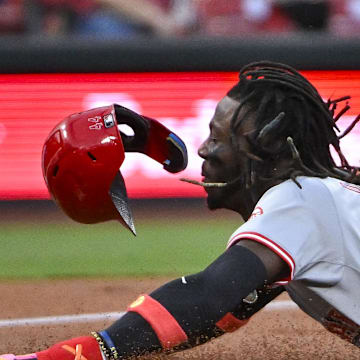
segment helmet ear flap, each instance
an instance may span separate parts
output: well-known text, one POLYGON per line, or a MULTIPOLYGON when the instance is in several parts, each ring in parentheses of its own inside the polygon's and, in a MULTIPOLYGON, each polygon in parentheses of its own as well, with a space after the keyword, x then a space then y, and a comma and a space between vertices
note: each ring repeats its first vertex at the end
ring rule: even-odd
POLYGON ((136 113, 131 110, 116 104, 114 105, 117 123, 119 125, 124 124, 130 127, 134 131, 134 135, 127 135, 120 131, 121 138, 126 152, 144 152, 145 146, 148 140, 148 137, 150 125, 148 120, 140 115, 136 113))
POLYGON ((184 170, 187 165, 188 160, 186 146, 180 138, 163 125, 157 121, 148 117, 140 115, 135 112, 120 105, 114 104, 115 114, 116 120, 118 125, 124 124, 129 126, 134 131, 134 135, 127 135, 119 130, 123 144, 125 152, 139 152, 147 155, 164 166, 164 169, 171 173, 175 173, 184 170))

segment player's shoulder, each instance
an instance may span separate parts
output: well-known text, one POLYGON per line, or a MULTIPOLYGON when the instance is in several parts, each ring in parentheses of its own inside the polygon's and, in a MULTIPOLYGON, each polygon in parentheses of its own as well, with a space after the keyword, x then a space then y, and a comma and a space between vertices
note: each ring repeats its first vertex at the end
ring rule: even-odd
POLYGON ((346 194, 351 194, 357 197, 360 192, 360 186, 338 179, 330 177, 323 178, 311 177, 301 177, 300 183, 305 194, 309 193, 313 196, 319 196, 319 195, 323 197, 327 195, 334 198, 342 198, 346 194))
POLYGON ((274 186, 267 191, 264 195, 265 197, 270 196, 276 196, 280 194, 285 195, 289 195, 293 196, 298 197, 318 191, 326 191, 327 186, 326 185, 326 179, 322 179, 317 177, 299 176, 296 178, 296 182, 291 179, 286 180, 277 185, 274 186))
POLYGON ((328 177, 329 178, 322 179, 323 184, 333 193, 339 192, 350 193, 348 192, 355 194, 360 194, 360 185, 358 185, 341 180, 328 177))
POLYGON ((300 176, 296 178, 296 182, 290 179, 268 189, 259 201, 259 203, 267 203, 276 204, 285 203, 299 206, 302 204, 308 204, 323 203, 327 199, 331 200, 332 195, 328 185, 331 184, 334 179, 328 180, 330 178, 323 179, 316 177, 300 176))

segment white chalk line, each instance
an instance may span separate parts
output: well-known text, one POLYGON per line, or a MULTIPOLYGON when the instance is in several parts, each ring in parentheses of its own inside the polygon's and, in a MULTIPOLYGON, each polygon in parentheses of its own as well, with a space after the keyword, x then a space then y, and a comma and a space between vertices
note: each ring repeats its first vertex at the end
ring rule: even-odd
POLYGON ((43 317, 25 318, 2 320, 0 320, 0 328, 9 327, 34 326, 39 325, 51 325, 71 323, 91 322, 100 321, 104 321, 108 320, 110 321, 114 321, 120 318, 125 312, 110 312, 108 313, 102 313, 84 314, 70 315, 48 316, 43 317))
MULTIPOLYGON (((118 319, 126 313, 124 312, 108 312, 106 313, 101 313, 83 314, 71 315, 49 316, 42 317, 26 318, 10 319, 0 320, 0 328, 13 327, 35 326, 46 325, 68 324, 71 323, 92 322, 101 321, 114 321, 118 319)), ((276 301, 267 305, 264 309, 264 311, 287 310, 298 309, 297 305, 291 301, 276 301)))

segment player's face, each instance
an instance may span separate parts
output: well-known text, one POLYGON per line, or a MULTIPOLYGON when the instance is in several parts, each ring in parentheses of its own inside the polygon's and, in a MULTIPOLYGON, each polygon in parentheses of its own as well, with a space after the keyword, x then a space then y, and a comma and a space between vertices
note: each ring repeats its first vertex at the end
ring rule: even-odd
MULTIPOLYGON (((213 117, 210 123, 210 135, 199 148, 198 153, 204 160, 202 167, 202 171, 203 181, 212 183, 217 182, 224 182, 228 183, 241 176, 243 167, 246 160, 245 156, 235 150, 231 140, 230 124, 233 116, 239 105, 238 101, 226 96, 218 104, 213 117)), ((207 201, 209 209, 226 208, 240 212, 244 217, 244 203, 247 203, 247 196, 244 188, 241 184, 235 189, 231 187, 215 188, 206 188, 208 195, 207 201)), ((238 144, 241 150, 245 150, 249 146, 244 136, 238 136, 238 144)), ((252 126, 252 121, 245 121, 241 126, 240 134, 251 130, 252 126)))

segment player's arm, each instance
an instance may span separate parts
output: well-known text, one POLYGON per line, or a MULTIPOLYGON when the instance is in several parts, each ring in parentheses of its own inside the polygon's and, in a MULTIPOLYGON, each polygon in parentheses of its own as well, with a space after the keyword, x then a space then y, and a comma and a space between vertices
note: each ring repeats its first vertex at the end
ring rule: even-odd
POLYGON ((85 337, 72 339, 55 345, 44 351, 36 354, 37 360, 73 360, 73 354, 82 349, 83 356, 88 360, 102 360, 99 348, 107 359, 125 359, 150 353, 175 351, 193 347, 225 333, 233 331, 244 325, 250 317, 283 291, 282 287, 270 288, 266 285, 280 278, 282 269, 281 258, 279 263, 273 255, 262 248, 248 249, 245 241, 243 246, 235 245, 226 251, 202 272, 180 278, 165 284, 148 295, 142 295, 130 305, 125 315, 104 331, 93 333, 94 337, 85 337))
POLYGON ((288 278, 290 271, 288 264, 273 251, 266 246, 252 240, 243 239, 235 246, 241 246, 246 248, 259 257, 266 269, 269 282, 272 283, 277 281, 280 279, 288 278))
POLYGON ((250 316, 259 310, 283 291, 282 287, 271 289, 266 286, 279 276, 283 268, 282 260, 278 258, 273 259, 273 255, 261 248, 260 257, 244 246, 234 246, 223 254, 203 271, 199 273, 174 280, 164 285, 150 294, 142 296, 130 306, 126 315, 101 334, 108 346, 116 348, 119 355, 126 357, 132 355, 138 355, 154 351, 175 350, 192 347, 203 343, 226 332, 233 331, 245 324, 250 316), (255 289, 259 289, 254 298, 250 295, 255 289))

